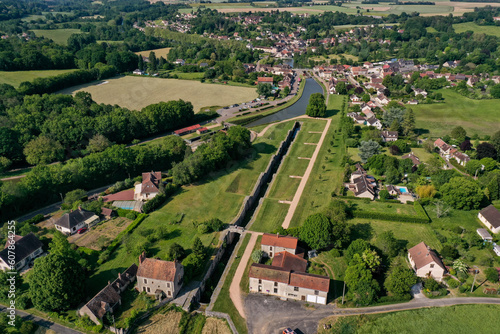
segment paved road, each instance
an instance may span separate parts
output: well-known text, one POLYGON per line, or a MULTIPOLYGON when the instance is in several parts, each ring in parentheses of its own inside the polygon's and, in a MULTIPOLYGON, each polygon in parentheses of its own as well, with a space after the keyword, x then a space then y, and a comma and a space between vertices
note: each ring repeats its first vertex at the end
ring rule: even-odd
MULTIPOLYGON (((23 319, 32 321, 40 326, 54 330, 57 334, 82 334, 82 332, 72 329, 66 327, 55 323, 49 320, 44 319, 22 311, 16 310, 16 315, 22 317, 23 319)), ((0 312, 6 312, 6 307, 0 304, 0 312)))
MULTIPOLYGON (((59 210, 62 203, 63 202, 59 202, 52 204, 43 208, 31 212, 14 220, 18 221, 16 222, 21 222, 29 219, 39 214, 41 214, 46 215, 54 212, 59 210)), ((98 194, 104 191, 112 185, 107 185, 107 186, 91 190, 87 192, 87 195, 90 196, 96 194, 98 194)))
MULTIPOLYGON (((313 168, 316 160, 325 138, 331 123, 331 117, 327 121, 327 122, 325 127, 314 152, 311 158, 304 174, 302 177, 297 190, 290 205, 288 212, 282 224, 283 229, 287 229, 288 228, 299 202, 313 168)), ((296 144, 301 144, 300 142, 296 144)))
POLYGON ((254 294, 250 294, 245 300, 245 312, 250 315, 247 322, 249 333, 260 334, 275 334, 280 329, 288 327, 299 330, 305 334, 309 334, 316 333, 318 324, 320 320, 330 316, 341 315, 353 315, 382 313, 400 311, 431 307, 440 307, 467 304, 500 304, 500 298, 475 298, 466 297, 435 299, 419 298, 406 303, 372 307, 349 309, 345 309, 337 308, 332 305, 318 305, 313 308, 305 308, 303 302, 288 301, 284 302, 275 297, 254 294))

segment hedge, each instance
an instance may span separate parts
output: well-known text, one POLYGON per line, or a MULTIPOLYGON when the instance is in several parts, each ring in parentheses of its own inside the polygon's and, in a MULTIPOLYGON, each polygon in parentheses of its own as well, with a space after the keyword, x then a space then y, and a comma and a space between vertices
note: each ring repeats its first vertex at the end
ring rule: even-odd
POLYGON ((420 215, 424 217, 430 222, 431 220, 426 211, 421 204, 417 201, 415 201, 414 204, 414 208, 416 212, 420 215))
POLYGON ((374 219, 392 221, 404 222, 415 223, 421 223, 423 224, 430 223, 430 219, 427 217, 418 217, 406 215, 401 215, 388 213, 372 212, 368 212, 355 210, 352 215, 356 218, 374 219))
POLYGON ((127 234, 128 234, 138 226, 148 215, 146 214, 139 214, 139 215, 126 229, 119 233, 115 239, 113 241, 107 248, 107 249, 110 253, 111 254, 117 247, 121 242, 123 237, 127 234))
POLYGON ((36 224, 44 220, 45 218, 46 217, 42 214, 38 214, 33 217, 23 222, 23 224, 36 224))
POLYGON ((171 183, 170 183, 165 186, 165 188, 164 193, 156 196, 150 200, 145 203, 142 207, 142 211, 145 213, 149 213, 152 212, 165 203, 165 202, 178 188, 178 186, 171 183))

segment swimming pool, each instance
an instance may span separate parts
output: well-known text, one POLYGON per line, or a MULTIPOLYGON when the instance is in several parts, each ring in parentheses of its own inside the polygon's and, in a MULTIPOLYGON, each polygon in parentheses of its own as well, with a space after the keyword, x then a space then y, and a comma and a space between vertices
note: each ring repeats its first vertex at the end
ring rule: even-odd
POLYGON ((408 191, 406 187, 400 187, 398 188, 401 193, 408 193, 408 191))

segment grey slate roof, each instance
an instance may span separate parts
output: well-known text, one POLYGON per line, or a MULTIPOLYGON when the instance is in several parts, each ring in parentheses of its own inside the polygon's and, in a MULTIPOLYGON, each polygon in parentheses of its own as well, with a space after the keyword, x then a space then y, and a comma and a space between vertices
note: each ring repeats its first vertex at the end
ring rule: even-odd
POLYGON ((71 229, 79 224, 95 215, 95 213, 81 209, 80 209, 73 211, 64 215, 58 220, 54 224, 69 229, 71 229))
MULTIPOLYGON (((15 242, 15 262, 16 264, 24 259, 34 252, 38 249, 42 247, 43 245, 33 233, 30 233, 15 242)), ((6 263, 8 263, 8 249, 6 248, 0 251, 0 258, 6 263)))

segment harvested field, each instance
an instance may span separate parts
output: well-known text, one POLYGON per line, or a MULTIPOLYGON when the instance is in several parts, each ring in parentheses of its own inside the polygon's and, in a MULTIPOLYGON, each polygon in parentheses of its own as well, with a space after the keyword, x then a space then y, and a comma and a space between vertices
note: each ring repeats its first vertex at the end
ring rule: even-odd
POLYGON ((156 57, 158 58, 162 56, 166 59, 171 48, 167 47, 168 48, 162 48, 149 50, 137 52, 134 54, 138 55, 142 55, 144 57, 149 57, 149 55, 151 51, 155 52, 156 57))
POLYGON ((227 324, 223 319, 213 318, 207 318, 206 322, 203 328, 202 334, 230 334, 232 333, 227 324))
POLYGON ((215 84, 202 83, 197 81, 189 80, 165 79, 148 77, 124 76, 72 87, 58 92, 65 94, 75 94, 80 91, 84 91, 89 92, 96 103, 115 104, 133 110, 139 110, 151 104, 173 100, 183 99, 192 103, 196 113, 203 107, 214 105, 219 105, 224 106, 236 103, 247 102, 257 97, 256 89, 252 88, 215 84))
POLYGON ((179 312, 171 311, 164 314, 156 314, 149 319, 145 322, 137 329, 136 333, 141 334, 179 334, 178 324, 183 314, 179 312))
POLYGON ((68 240, 70 243, 74 243, 80 247, 86 247, 98 251, 110 243, 122 231, 133 221, 129 219, 122 217, 117 217, 92 228, 88 231, 82 234, 75 234, 69 237, 68 240))

